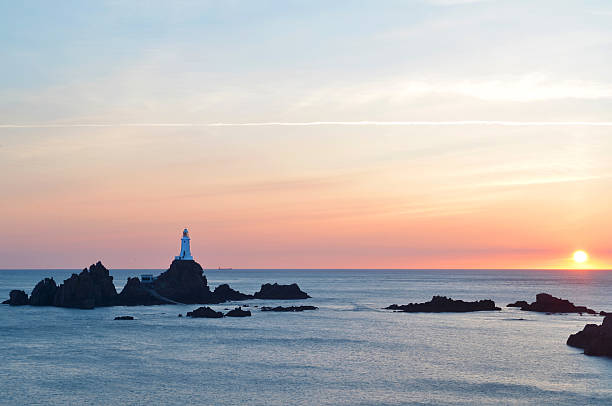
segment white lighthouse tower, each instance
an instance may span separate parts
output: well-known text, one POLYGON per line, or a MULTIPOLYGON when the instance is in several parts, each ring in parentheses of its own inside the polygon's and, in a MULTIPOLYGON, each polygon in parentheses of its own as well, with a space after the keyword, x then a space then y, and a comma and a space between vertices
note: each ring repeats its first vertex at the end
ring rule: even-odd
POLYGON ((175 260, 193 260, 193 256, 191 255, 190 248, 190 240, 189 233, 187 228, 185 228, 183 232, 183 235, 181 241, 181 248, 179 256, 175 256, 175 260))

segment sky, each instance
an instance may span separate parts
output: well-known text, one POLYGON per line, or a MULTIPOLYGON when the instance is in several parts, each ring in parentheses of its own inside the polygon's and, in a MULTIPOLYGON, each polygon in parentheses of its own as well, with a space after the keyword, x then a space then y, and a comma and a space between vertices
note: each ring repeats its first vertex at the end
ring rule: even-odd
POLYGON ((0 268, 81 268, 100 259, 108 268, 166 268, 179 249, 182 228, 189 227, 193 255, 205 268, 573 268, 572 252, 584 248, 591 257, 585 268, 612 268, 612 69, 612 4, 608 1, 519 0, 293 1, 0 1, 0 268))

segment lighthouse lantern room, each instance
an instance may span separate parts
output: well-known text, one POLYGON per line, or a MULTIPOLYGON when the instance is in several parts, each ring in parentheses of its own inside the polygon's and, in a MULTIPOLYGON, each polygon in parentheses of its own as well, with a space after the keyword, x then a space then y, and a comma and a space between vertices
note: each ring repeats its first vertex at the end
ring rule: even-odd
POLYGON ((187 228, 185 228, 183 232, 183 237, 182 235, 180 253, 178 256, 175 256, 175 260, 193 260, 193 256, 191 255, 190 248, 190 240, 189 233, 187 228))

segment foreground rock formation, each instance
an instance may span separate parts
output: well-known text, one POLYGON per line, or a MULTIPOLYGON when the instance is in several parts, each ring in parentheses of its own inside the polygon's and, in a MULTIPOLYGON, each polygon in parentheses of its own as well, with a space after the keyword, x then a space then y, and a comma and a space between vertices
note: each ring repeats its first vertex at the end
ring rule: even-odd
POLYGON ((597 312, 584 306, 576 306, 570 301, 558 298, 546 293, 541 293, 536 295, 536 301, 529 304, 525 301, 518 301, 514 303, 508 304, 508 307, 518 307, 521 309, 519 310, 548 313, 578 313, 597 314, 597 312))
POLYGON ((455 300, 442 296, 433 296, 432 301, 421 303, 412 303, 405 305, 392 304, 384 309, 402 312, 432 312, 436 313, 441 312, 463 312, 486 311, 497 311, 501 310, 500 308, 495 306, 495 302, 491 300, 482 300, 470 302, 466 302, 462 300, 455 300))
POLYGON ((612 357, 612 316, 606 316, 601 325, 591 324, 586 325, 584 329, 577 333, 570 335, 567 341, 567 345, 574 347, 583 349, 585 355, 602 356, 612 357))
POLYGON ((11 290, 9 294, 9 299, 1 303, 4 304, 8 304, 12 306, 18 306, 27 305, 29 301, 28 298, 27 294, 22 290, 11 290))
POLYGON ((227 317, 250 317, 252 313, 248 310, 244 310, 240 307, 236 307, 235 309, 229 311, 224 315, 227 317))
POLYGON ((191 312, 187 312, 186 316, 188 317, 195 318, 221 318, 223 317, 223 313, 215 311, 209 307, 200 307, 191 312))
POLYGON ((242 293, 233 289, 227 284, 221 284, 211 292, 201 266, 193 260, 174 260, 169 268, 152 281, 145 283, 135 277, 129 278, 123 290, 118 295, 113 282, 113 278, 101 262, 92 265, 78 274, 74 274, 58 286, 52 278, 45 278, 35 286, 29 298, 24 291, 11 291, 9 299, 2 303, 16 305, 51 306, 90 309, 102 306, 121 306, 179 304, 215 304, 231 301, 238 301, 252 299, 304 299, 310 297, 295 284, 288 285, 268 284, 262 285, 260 291, 252 295, 242 293))
POLYGON ((266 312, 264 311, 279 312, 299 312, 309 310, 316 310, 319 308, 315 306, 294 306, 282 307, 284 306, 271 307, 263 306, 260 310, 266 312))

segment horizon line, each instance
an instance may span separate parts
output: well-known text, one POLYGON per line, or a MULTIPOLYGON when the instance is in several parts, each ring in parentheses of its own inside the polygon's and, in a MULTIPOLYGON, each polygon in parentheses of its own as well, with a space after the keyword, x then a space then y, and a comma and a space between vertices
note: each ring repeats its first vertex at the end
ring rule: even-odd
POLYGON ((239 122, 235 123, 229 122, 197 123, 77 123, 50 123, 28 124, 0 124, 0 129, 71 128, 86 128, 133 127, 251 127, 274 126, 324 126, 328 125, 335 126, 466 126, 473 125, 496 126, 603 126, 612 126, 612 121, 519 121, 497 120, 457 120, 455 121, 321 121, 299 122, 281 122, 277 121, 267 122, 239 122))

